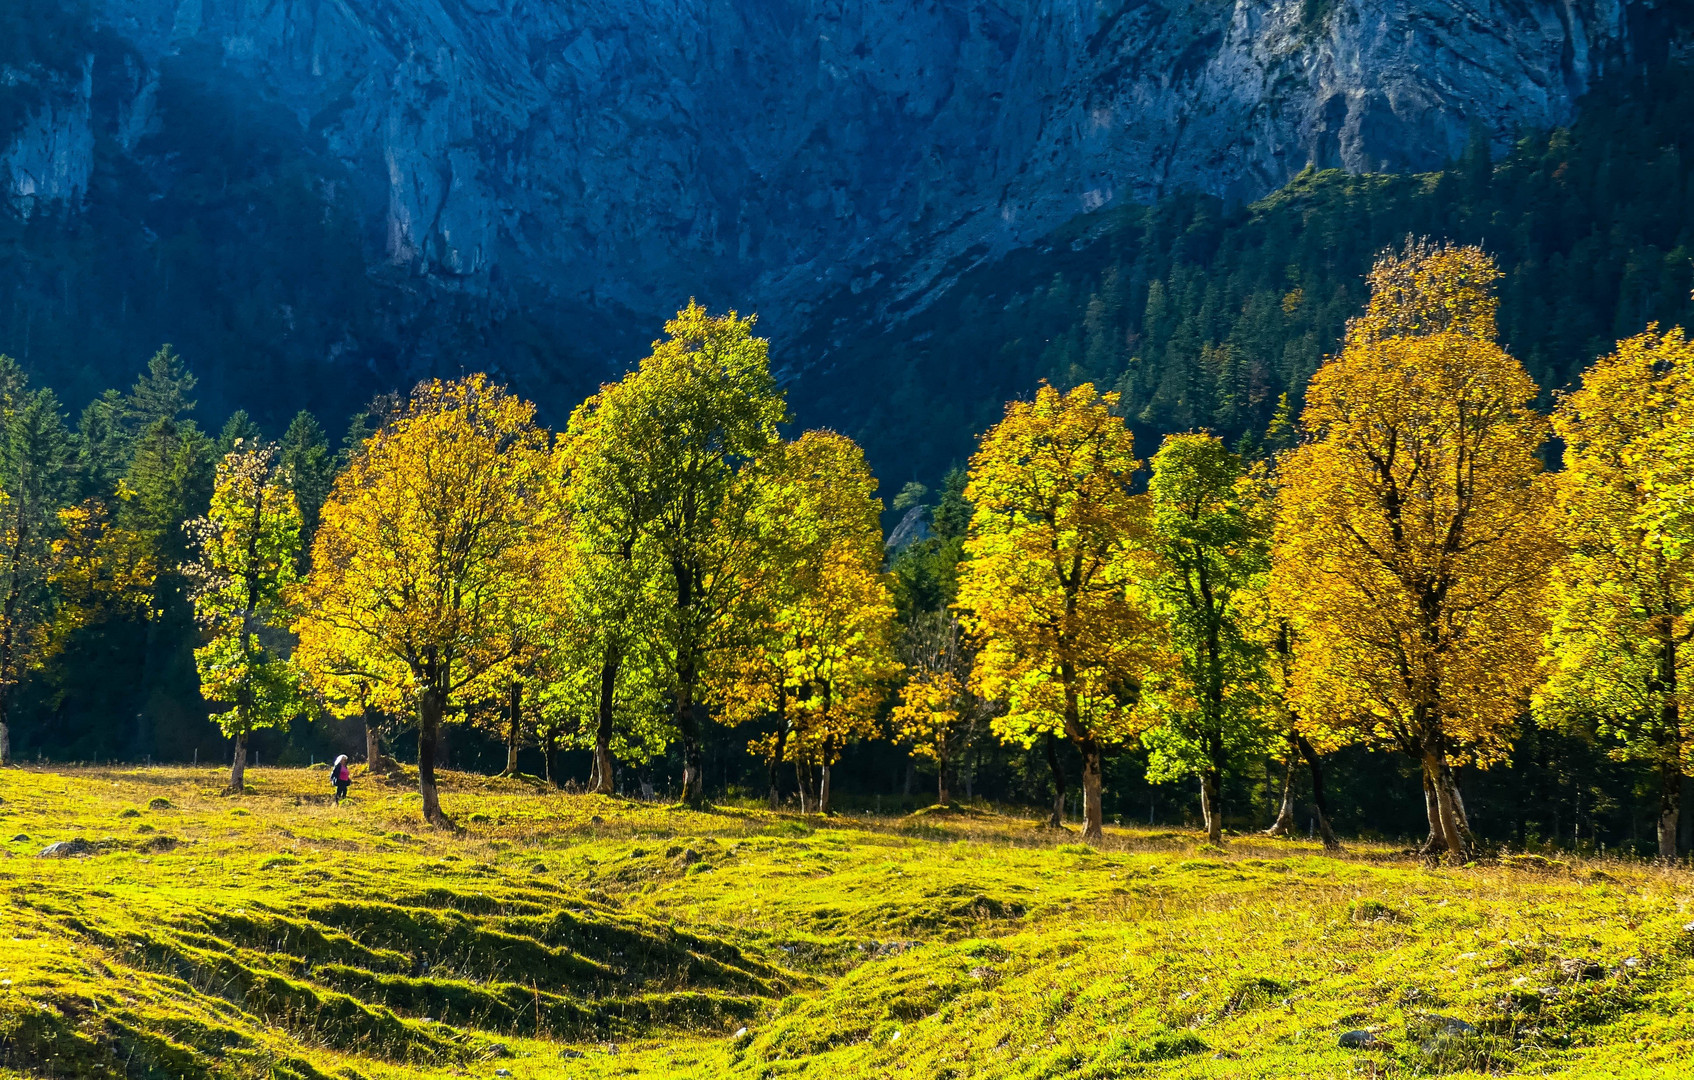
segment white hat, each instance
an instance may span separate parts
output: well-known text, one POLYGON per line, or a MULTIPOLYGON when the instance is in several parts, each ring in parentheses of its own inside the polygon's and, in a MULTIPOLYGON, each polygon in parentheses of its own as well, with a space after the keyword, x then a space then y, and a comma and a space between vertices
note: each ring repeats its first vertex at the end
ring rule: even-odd
POLYGON ((335 765, 339 765, 347 761, 347 757, 344 753, 336 758, 333 764, 335 765))

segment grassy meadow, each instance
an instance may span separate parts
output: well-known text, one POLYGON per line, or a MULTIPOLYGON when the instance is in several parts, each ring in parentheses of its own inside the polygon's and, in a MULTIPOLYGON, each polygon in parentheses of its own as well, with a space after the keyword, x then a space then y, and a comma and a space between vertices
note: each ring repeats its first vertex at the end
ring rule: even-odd
POLYGON ((1694 1072, 1694 873, 1633 863, 1511 859, 1440 870, 1388 849, 1356 845, 1337 858, 1308 843, 1236 836, 1220 851, 1188 832, 1112 829, 1099 850, 1026 820, 974 811, 824 819, 732 806, 704 812, 544 791, 525 782, 448 774, 443 803, 461 831, 427 830, 407 787, 359 776, 348 804, 332 806, 323 770, 249 770, 250 794, 222 798, 222 773, 208 768, 41 770, 0 770, 0 1076, 404 1078, 415 1077, 1285 1077, 1467 1075, 1682 1077, 1694 1072), (81 856, 39 858, 49 843, 85 840, 81 856))

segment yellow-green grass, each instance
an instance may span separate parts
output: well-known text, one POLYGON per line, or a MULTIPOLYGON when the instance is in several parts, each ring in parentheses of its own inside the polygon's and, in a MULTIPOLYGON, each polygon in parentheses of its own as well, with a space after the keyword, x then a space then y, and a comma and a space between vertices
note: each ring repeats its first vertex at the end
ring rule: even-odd
POLYGON ((1694 875, 1640 864, 1522 860, 1440 869, 1363 844, 1336 859, 1305 843, 1236 837, 1220 852, 1186 832, 1114 829, 1098 851, 1027 821, 986 813, 819 819, 733 806, 705 812, 548 792, 524 782, 449 775, 443 802, 460 832, 423 827, 415 793, 361 777, 348 804, 332 806, 323 770, 249 770, 250 794, 225 798, 213 769, 0 770, 0 1076, 248 1077, 984 1077, 1521 1075, 1683 1077, 1694 1073, 1694 875), (38 858, 47 844, 79 838, 96 846, 81 858, 38 858), (1376 1048, 1343 1049, 1341 1032, 1372 1031, 1376 1048))

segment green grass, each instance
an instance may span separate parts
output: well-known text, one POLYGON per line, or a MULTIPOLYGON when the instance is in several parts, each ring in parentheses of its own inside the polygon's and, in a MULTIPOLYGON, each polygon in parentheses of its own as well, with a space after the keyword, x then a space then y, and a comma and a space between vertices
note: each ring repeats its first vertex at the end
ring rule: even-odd
POLYGON ((989 813, 826 819, 727 806, 707 813, 539 791, 529 783, 449 776, 443 803, 466 829, 439 833, 421 825, 415 793, 361 777, 348 804, 332 806, 312 770, 251 770, 252 794, 224 799, 217 772, 164 769, 0 772, 0 1076, 221 1077, 721 1077, 1287 1077, 1466 1075, 1681 1077, 1694 1071, 1694 874, 1638 864, 1525 858, 1440 870, 1364 845, 1336 859, 1305 843, 1234 837, 1221 855, 1192 834, 1113 829, 1099 850, 1032 823, 989 813), (81 858, 36 858, 49 843, 78 838, 94 846, 81 858), (1340 1033, 1372 1030, 1376 1049, 1342 1049, 1340 1033))

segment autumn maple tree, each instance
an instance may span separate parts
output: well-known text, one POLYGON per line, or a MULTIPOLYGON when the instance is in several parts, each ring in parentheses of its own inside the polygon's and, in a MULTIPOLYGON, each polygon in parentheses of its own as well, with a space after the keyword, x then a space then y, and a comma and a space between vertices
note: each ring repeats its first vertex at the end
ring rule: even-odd
POLYGON ((1086 383, 1067 393, 1044 385, 1033 400, 1009 403, 1004 419, 985 435, 973 460, 965 496, 975 506, 956 600, 963 624, 981 643, 972 672, 972 685, 985 697, 1005 704, 994 724, 1001 737, 1027 745, 1050 731, 1071 740, 1082 754, 1085 838, 1098 841, 1103 835, 1102 774, 1104 755, 1134 739, 1143 728, 1142 685, 1163 659, 1160 629, 1133 588, 1150 570, 1142 549, 1147 527, 1146 501, 1132 494, 1131 479, 1138 468, 1131 433, 1114 411, 1119 399, 1086 383))
POLYGON ((378 707, 415 714, 419 729, 419 786, 427 821, 450 825, 440 806, 435 773, 440 726, 460 691, 507 665, 522 646, 521 628, 545 572, 545 532, 557 510, 551 497, 549 435, 534 422, 534 408, 478 374, 460 380, 419 384, 407 405, 368 439, 337 479, 323 510, 313 545, 311 571, 297 597, 299 658, 316 679, 333 687, 357 686, 378 707))
POLYGON ((1370 276, 1372 292, 1366 314, 1350 324, 1342 352, 1319 369, 1307 391, 1303 425, 1308 440, 1281 460, 1275 575, 1276 598, 1299 634, 1290 697, 1302 716, 1357 739, 1397 749, 1420 763, 1431 831, 1429 847, 1460 857, 1472 848, 1468 823, 1451 768, 1460 761, 1490 764, 1502 756, 1537 677, 1536 661, 1544 628, 1542 588, 1556 549, 1545 523, 1550 491, 1537 456, 1548 422, 1530 407, 1538 391, 1519 363, 1495 343, 1494 263, 1477 248, 1417 244, 1379 259, 1370 276))
POLYGON ((212 717, 234 744, 228 791, 242 793, 249 737, 256 730, 285 724, 301 705, 298 671, 288 656, 284 634, 288 621, 285 593, 296 580, 302 519, 287 474, 279 469, 275 447, 237 443, 218 465, 208 514, 187 524, 198 558, 184 569, 192 584, 196 616, 209 638, 194 654, 203 696, 227 707, 212 717))
POLYGON ((1617 758, 1649 762, 1658 778, 1657 843, 1662 857, 1675 858, 1682 780, 1688 770, 1694 688, 1694 660, 1688 647, 1694 634, 1694 551, 1681 541, 1684 495, 1694 487, 1691 455, 1680 447, 1694 430, 1682 413, 1694 392, 1694 344, 1678 329, 1662 333, 1654 329, 1625 341, 1583 373, 1581 388, 1563 397, 1552 419, 1555 431, 1565 444, 1563 470, 1556 475, 1552 527, 1567 553, 1551 578, 1547 679, 1534 698, 1539 721, 1600 736, 1617 758))

